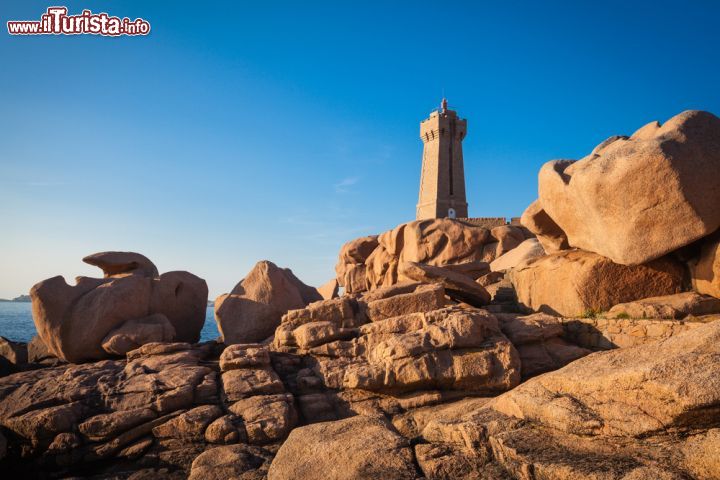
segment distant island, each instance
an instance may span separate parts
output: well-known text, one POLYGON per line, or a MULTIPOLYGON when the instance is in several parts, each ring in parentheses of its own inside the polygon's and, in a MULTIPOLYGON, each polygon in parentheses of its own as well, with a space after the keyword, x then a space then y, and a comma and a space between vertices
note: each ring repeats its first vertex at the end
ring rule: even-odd
POLYGON ((31 301, 30 296, 28 295, 21 295, 11 300, 5 299, 0 299, 0 302, 15 302, 30 303, 31 301))

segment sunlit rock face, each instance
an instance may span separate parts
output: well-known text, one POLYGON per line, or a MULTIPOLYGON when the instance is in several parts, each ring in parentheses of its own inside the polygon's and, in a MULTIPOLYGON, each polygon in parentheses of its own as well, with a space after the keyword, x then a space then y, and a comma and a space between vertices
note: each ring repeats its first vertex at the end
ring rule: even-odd
POLYGON ((313 287, 306 285, 295 276, 290 269, 280 268, 270 261, 259 261, 243 280, 239 282, 229 294, 220 295, 215 302, 215 318, 224 343, 228 345, 232 344, 260 342, 272 336, 282 317, 289 310, 303 308, 309 303, 323 299, 320 293, 313 287))
POLYGON ((115 355, 121 355, 146 343, 162 341, 198 342, 205 319, 208 288, 204 280, 188 272, 177 271, 160 274, 150 260, 140 254, 128 252, 104 252, 85 257, 84 262, 103 268, 105 278, 77 277, 75 286, 68 285, 62 277, 58 276, 39 282, 31 290, 33 319, 39 335, 51 354, 63 360, 75 363, 106 358, 115 355))
POLYGON ((445 267, 456 266, 475 278, 485 273, 486 264, 516 247, 531 235, 526 229, 513 225, 503 225, 491 229, 457 220, 446 218, 437 218, 404 223, 378 236, 362 237, 346 243, 341 249, 336 267, 337 280, 347 293, 357 293, 391 285, 408 280, 398 269, 405 261, 445 267))
MULTIPOLYGON (((567 237, 570 246, 597 253, 623 265, 638 265, 656 259, 705 236, 720 228, 720 137, 720 118, 704 111, 686 111, 673 117, 663 124, 652 122, 639 129, 629 137, 613 137, 597 146, 588 156, 576 162, 564 160, 550 161, 539 172, 539 200, 543 210, 567 237)), ((526 220, 534 216, 529 211, 526 220)), ((543 229, 552 231, 546 223, 543 229)))

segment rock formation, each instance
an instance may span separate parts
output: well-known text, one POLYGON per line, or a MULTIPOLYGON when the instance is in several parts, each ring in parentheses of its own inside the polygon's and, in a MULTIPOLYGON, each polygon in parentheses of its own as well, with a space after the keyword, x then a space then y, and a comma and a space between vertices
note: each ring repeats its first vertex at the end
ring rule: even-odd
POLYGON ((509 415, 538 422, 563 432, 578 435, 599 435, 636 437, 690 428, 698 429, 716 426, 717 419, 710 412, 720 412, 720 384, 714 371, 720 358, 720 322, 714 322, 698 329, 649 345, 606 352, 581 359, 562 369, 528 381, 507 394, 497 398, 490 404, 494 409, 509 415))
POLYGON ((569 250, 533 259, 514 268, 510 274, 519 302, 530 309, 568 317, 581 315, 589 311, 596 312, 605 311, 617 304, 649 297, 679 293, 682 289, 684 269, 681 263, 668 257, 653 261, 646 265, 632 266, 619 265, 609 259, 593 253, 577 250, 569 250))
POLYGON ((576 162, 562 160, 545 163, 539 174, 539 197, 542 208, 567 236, 569 245, 602 255, 622 265, 637 265, 651 261, 710 234, 720 227, 720 177, 709 172, 720 171, 720 119, 709 112, 687 111, 672 118, 662 125, 652 122, 639 129, 631 137, 613 137, 600 144, 586 157, 576 162))
POLYGON ((35 335, 27 345, 28 359, 28 363, 41 364, 47 366, 54 366, 63 361, 55 356, 48 348, 42 340, 39 335, 35 335))
POLYGON ((419 476, 414 463, 413 453, 408 440, 399 435, 383 417, 375 416, 357 416, 348 419, 326 423, 320 423, 299 428, 293 431, 288 439, 279 450, 268 472, 268 480, 309 480, 313 479, 342 480, 388 478, 399 480, 413 480, 419 476))
POLYGON ((345 244, 340 250, 338 262, 335 268, 339 285, 345 288, 346 293, 361 292, 367 290, 366 275, 366 262, 368 258, 379 245, 377 236, 366 236, 351 241, 345 244))
MULTIPOLYGON (((311 366, 296 380, 315 387, 307 400, 313 401, 328 390, 356 389, 387 394, 427 390, 451 390, 489 394, 510 389, 519 382, 520 368, 516 350, 502 333, 495 317, 481 310, 444 307, 443 288, 439 285, 429 285, 410 292, 368 302, 343 299, 315 303, 303 310, 292 311, 285 316, 275 336, 275 349, 305 356, 311 366)), ((301 409, 306 399, 300 397, 301 409)))
POLYGON ((83 257, 83 262, 96 266, 102 270, 106 279, 117 275, 136 274, 147 277, 154 278, 160 276, 157 267, 146 257, 138 253, 130 252, 102 252, 83 257))
POLYGON ((75 286, 69 286, 60 275, 35 284, 31 291, 33 318, 40 338, 53 355, 66 361, 77 362, 107 358, 113 355, 123 355, 130 350, 152 341, 168 341, 197 342, 204 323, 208 289, 205 281, 187 272, 169 272, 159 275, 155 266, 145 257, 139 254, 126 252, 103 252, 86 257, 84 261, 104 269, 104 278, 77 277, 75 286))
POLYGON ((12 365, 17 366, 27 363, 28 359, 28 350, 27 346, 21 343, 12 341, 0 336, 0 356, 6 360, 12 365))
POLYGON ((303 283, 288 269, 282 269, 268 261, 262 261, 257 263, 244 279, 236 285, 232 292, 219 296, 215 302, 215 316, 219 330, 225 344, 248 343, 260 342, 271 336, 280 322, 281 316, 290 310, 302 308, 311 302, 323 299, 317 290, 303 283))
POLYGON ((690 316, 698 317, 720 312, 720 299, 707 295, 702 295, 695 292, 684 292, 678 294, 646 298, 630 302, 615 305, 606 313, 609 318, 616 318, 620 317, 640 319, 681 319, 690 316))
MULTIPOLYGON (((266 346, 255 344, 244 344, 242 345, 231 345, 224 350, 220 358, 221 377, 227 408, 232 415, 227 419, 233 424, 236 417, 244 428, 243 438, 250 444, 267 444, 284 438, 296 422, 296 413, 292 394, 287 393, 282 382, 270 364, 270 355, 266 346)), ((222 438, 228 438, 226 433, 222 438)))
POLYGON ((530 238, 522 242, 515 248, 503 254, 490 263, 490 268, 493 272, 510 270, 523 263, 545 255, 546 252, 538 238, 530 238))
POLYGON ((689 262, 693 288, 698 292, 720 298, 720 233, 710 236, 701 243, 701 251, 697 258, 689 262))
MULTIPOLYGON (((129 353, 127 359, 32 370, 0 378, 0 424, 11 440, 2 467, 9 475, 37 475, 42 472, 89 472, 108 478, 182 477, 198 478, 266 478, 277 479, 352 478, 572 478, 716 478, 718 436, 714 415, 720 407, 720 389, 713 374, 719 366, 720 322, 714 322, 654 344, 600 353, 576 360, 564 368, 530 380, 493 399, 465 397, 469 391, 429 390, 421 383, 417 391, 401 391, 386 383, 374 392, 356 388, 329 389, 309 366, 323 361, 322 348, 286 347, 275 353, 265 345, 233 345, 223 349, 219 344, 149 344, 129 353), (330 413, 321 411, 334 398, 336 403, 330 413), (293 411, 296 400, 301 412, 299 419, 293 411), (298 419, 305 425, 292 429, 298 419)), ((526 317, 503 316, 495 322, 507 335, 492 327, 491 315, 474 308, 458 317, 457 307, 446 307, 442 316, 431 310, 423 316, 443 318, 436 328, 474 315, 491 336, 516 344, 523 369, 541 365, 532 351, 538 347, 557 354, 558 320, 543 314, 526 317)), ((432 345, 436 354, 446 347, 432 339, 452 340, 438 328, 437 333, 426 327, 426 342, 408 342, 408 332, 399 328, 412 313, 360 325, 370 329, 364 342, 337 340, 320 344, 326 352, 343 343, 346 352, 360 352, 359 343, 397 350, 398 345, 432 345)), ((336 318, 344 311, 347 329, 369 305, 354 311, 352 299, 334 299, 288 314, 286 321, 302 327, 308 318, 336 318)), ((465 377, 463 389, 489 381, 486 377, 465 377)), ((458 344, 454 356, 487 349, 458 344)), ((413 369, 405 379, 422 378, 423 370, 413 369)), ((474 361, 454 373, 455 378, 472 365, 488 363, 474 361)), ((409 294, 395 291, 393 296, 370 301, 390 300, 409 294)), ((451 341, 472 342, 473 336, 461 335, 451 341)))
MULTIPOLYGON (((67 365, 24 372, 0 378, 0 425, 13 435, 16 455, 22 450, 23 456, 37 459, 31 468, 53 470, 116 458, 116 470, 130 468, 134 471, 141 467, 128 467, 127 461, 144 454, 155 459, 187 466, 200 451, 180 444, 175 440, 189 434, 196 422, 206 422, 206 416, 186 416, 184 422, 177 422, 170 438, 157 428, 199 406, 218 404, 218 374, 214 369, 200 363, 214 355, 212 344, 195 347, 182 343, 152 343, 130 352, 127 360, 109 360, 79 365, 67 365)), ((14 456, 6 467, 11 472, 22 463, 20 457, 14 456)))
POLYGON ((265 478, 273 457, 272 452, 264 448, 242 444, 237 444, 208 449, 199 455, 192 463, 188 480, 217 480, 236 479, 249 480, 265 478))
POLYGON ((339 293, 339 285, 338 280, 334 278, 327 282, 317 289, 321 297, 326 300, 337 298, 339 293))
POLYGON ((80 278, 73 288, 57 276, 33 287, 33 311, 40 336, 25 345, 0 338, 0 470, 10 478, 150 478, 310 480, 325 479, 712 480, 720 478, 720 236, 718 165, 719 119, 705 112, 684 112, 661 126, 654 122, 628 137, 612 137, 581 161, 559 160, 545 165, 540 173, 540 198, 527 208, 520 223, 487 229, 462 220, 434 219, 406 223, 382 234, 355 239, 341 247, 334 280, 316 290, 270 262, 259 262, 231 293, 217 298, 215 314, 223 339, 197 344, 207 293, 204 281, 184 272, 159 273, 150 260, 136 253, 106 252, 85 258, 105 271, 104 279, 80 278))
POLYGON ((544 210, 539 200, 536 200, 528 206, 521 216, 521 224, 534 234, 542 246, 546 253, 553 253, 570 248, 566 234, 544 210))
POLYGON ((490 294, 480 285, 471 279, 473 278, 452 269, 412 262, 405 262, 399 265, 398 273, 400 277, 414 281, 431 284, 436 283, 443 285, 446 294, 450 297, 476 307, 484 306, 490 302, 490 294))
POLYGON ((344 287, 347 293, 355 293, 395 284, 404 280, 398 271, 399 266, 406 261, 444 267, 465 265, 470 272, 477 263, 487 263, 516 247, 531 235, 524 228, 511 225, 496 227, 491 230, 460 221, 447 218, 421 220, 403 224, 376 237, 363 237, 343 245, 336 268, 338 283, 344 287))
POLYGON ((450 415, 439 413, 423 427, 416 447, 438 452, 428 466, 420 454, 416 457, 425 474, 438 464, 454 462, 467 464, 473 462, 485 471, 500 467, 501 471, 487 478, 546 479, 651 479, 718 478, 716 411, 720 407, 718 383, 711 372, 717 367, 719 321, 655 344, 604 352, 582 358, 559 370, 533 379, 479 407, 459 409, 450 415))
POLYGON ((541 313, 524 316, 514 314, 497 314, 501 330, 508 338, 518 351, 521 362, 523 380, 541 373, 555 370, 590 353, 590 350, 575 345, 565 340, 564 328, 562 322, 555 317, 541 313))

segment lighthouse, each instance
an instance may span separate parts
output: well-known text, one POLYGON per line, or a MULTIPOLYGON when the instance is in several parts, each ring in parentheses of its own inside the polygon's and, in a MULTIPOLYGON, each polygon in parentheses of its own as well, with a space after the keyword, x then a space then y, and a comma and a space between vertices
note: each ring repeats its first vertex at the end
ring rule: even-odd
POLYGON ((462 145, 467 129, 467 121, 458 117, 455 111, 448 109, 447 100, 443 98, 440 108, 432 112, 429 117, 420 123, 420 136, 423 143, 423 152, 419 199, 416 212, 416 219, 443 218, 468 218, 468 205, 466 199, 462 145))

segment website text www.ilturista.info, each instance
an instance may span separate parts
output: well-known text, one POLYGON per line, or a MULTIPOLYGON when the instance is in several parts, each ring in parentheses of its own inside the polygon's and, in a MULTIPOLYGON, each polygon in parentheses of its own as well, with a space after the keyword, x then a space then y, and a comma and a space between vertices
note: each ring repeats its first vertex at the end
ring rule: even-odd
POLYGON ((83 10, 81 14, 69 16, 67 7, 60 6, 56 7, 49 7, 41 17, 39 21, 7 21, 8 34, 15 35, 67 35, 90 34, 107 36, 136 35, 148 35, 150 31, 150 23, 141 18, 133 20, 111 16, 104 12, 95 14, 88 10, 83 10))

